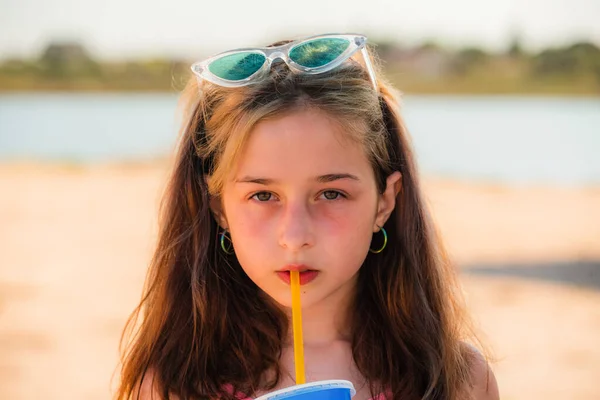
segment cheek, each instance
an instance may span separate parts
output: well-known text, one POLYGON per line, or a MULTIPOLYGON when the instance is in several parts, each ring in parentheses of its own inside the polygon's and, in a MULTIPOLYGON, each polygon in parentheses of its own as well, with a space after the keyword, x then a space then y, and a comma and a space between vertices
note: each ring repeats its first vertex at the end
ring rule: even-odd
POLYGON ((348 207, 333 208, 324 211, 318 223, 320 227, 322 241, 328 244, 331 249, 336 249, 338 256, 343 258, 360 255, 367 251, 371 241, 375 212, 374 206, 368 202, 356 203, 348 207))
POLYGON ((253 207, 243 206, 235 203, 225 204, 231 238, 232 238, 235 254, 242 267, 251 278, 259 278, 266 269, 269 269, 270 261, 273 256, 273 245, 275 239, 273 225, 273 221, 266 216, 263 211, 257 210, 253 207))
POLYGON ((237 205, 232 205, 230 213, 230 229, 234 239, 242 244, 257 242, 258 243, 266 243, 266 239, 273 235, 276 225, 276 216, 273 211, 267 207, 263 206, 250 205, 246 204, 241 206, 237 205))

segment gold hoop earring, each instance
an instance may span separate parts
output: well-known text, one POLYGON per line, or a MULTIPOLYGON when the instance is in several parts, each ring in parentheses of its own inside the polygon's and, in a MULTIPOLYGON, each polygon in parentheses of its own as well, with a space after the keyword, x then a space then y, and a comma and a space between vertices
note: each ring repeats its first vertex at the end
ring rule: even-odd
POLYGON ((384 239, 382 247, 376 250, 370 249, 368 250, 372 253, 376 254, 380 253, 386 248, 388 240, 388 238, 386 230, 382 227, 380 227, 381 232, 383 233, 384 239))

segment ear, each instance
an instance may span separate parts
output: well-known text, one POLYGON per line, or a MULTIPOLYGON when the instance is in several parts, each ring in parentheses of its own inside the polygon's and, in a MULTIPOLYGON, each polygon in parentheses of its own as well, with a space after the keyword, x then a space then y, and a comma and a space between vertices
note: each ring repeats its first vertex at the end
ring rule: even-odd
MULTIPOLYGON (((227 221, 222 204, 220 196, 210 196, 209 206, 214 217, 217 222, 221 228, 228 230, 228 225, 227 221)), ((208 175, 204 175, 204 179, 207 186, 209 185, 210 178, 208 175)))
POLYGON ((402 177, 400 171, 396 171, 387 177, 386 182, 386 186, 385 190, 379 197, 376 217, 375 219, 375 223, 373 227, 373 232, 378 232, 383 225, 385 224, 395 207, 396 203, 396 198, 401 189, 401 181, 402 177))
POLYGON ((215 219, 222 229, 228 230, 228 225, 227 221, 222 205, 220 197, 215 196, 211 196, 209 205, 213 215, 215 219))

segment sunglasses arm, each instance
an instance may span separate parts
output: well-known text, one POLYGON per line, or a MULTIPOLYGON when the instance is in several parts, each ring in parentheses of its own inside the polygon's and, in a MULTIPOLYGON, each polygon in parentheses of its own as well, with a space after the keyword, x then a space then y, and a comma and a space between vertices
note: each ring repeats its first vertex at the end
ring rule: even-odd
POLYGON ((368 72, 375 91, 377 91, 378 88, 377 83, 375 77, 375 73, 368 51, 366 47, 361 48, 361 54, 368 72))

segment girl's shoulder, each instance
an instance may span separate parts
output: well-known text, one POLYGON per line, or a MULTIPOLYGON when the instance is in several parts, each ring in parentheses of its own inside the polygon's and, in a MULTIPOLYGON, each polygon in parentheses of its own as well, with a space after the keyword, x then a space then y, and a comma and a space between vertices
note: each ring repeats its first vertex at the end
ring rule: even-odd
POLYGON ((483 355, 475 348, 473 348, 473 361, 471 365, 471 374, 473 386, 471 389, 471 395, 474 400, 499 400, 499 391, 497 382, 494 374, 489 364, 483 355))

